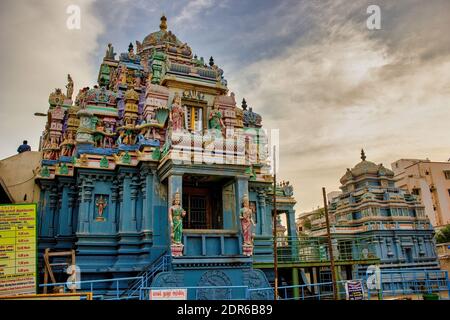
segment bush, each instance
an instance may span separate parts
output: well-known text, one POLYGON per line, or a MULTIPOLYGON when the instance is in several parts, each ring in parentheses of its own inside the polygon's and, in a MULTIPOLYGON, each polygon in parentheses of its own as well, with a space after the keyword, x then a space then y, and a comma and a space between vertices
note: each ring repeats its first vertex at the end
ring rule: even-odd
POLYGON ((447 225, 447 226, 441 229, 436 233, 435 240, 436 238, 436 243, 445 243, 450 242, 450 225, 447 225))

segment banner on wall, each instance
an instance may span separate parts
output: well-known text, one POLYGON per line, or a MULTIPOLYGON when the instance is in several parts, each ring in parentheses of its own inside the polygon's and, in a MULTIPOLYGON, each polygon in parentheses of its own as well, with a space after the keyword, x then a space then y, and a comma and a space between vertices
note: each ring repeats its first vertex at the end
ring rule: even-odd
POLYGON ((346 281, 345 284, 346 296, 347 300, 364 300, 364 294, 362 281, 358 280, 352 280, 350 281, 346 281))
POLYGON ((6 205, 0 205, 0 296, 8 296, 20 294, 35 294, 37 285, 37 256, 36 251, 37 223, 36 204, 8 204, 6 205))

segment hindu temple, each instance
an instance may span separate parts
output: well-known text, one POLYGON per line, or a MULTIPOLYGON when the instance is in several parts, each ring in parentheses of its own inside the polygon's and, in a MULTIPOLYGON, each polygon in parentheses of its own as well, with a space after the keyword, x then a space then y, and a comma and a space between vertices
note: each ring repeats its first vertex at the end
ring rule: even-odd
MULTIPOLYGON (((245 299, 238 287, 258 288, 269 287, 274 278, 270 268, 264 268, 264 263, 273 261, 272 231, 274 191, 277 202, 277 213, 286 215, 288 237, 297 237, 292 186, 285 182, 274 190, 269 158, 271 150, 267 133, 262 126, 262 117, 247 106, 245 99, 239 107, 234 93, 229 90, 222 70, 211 57, 207 62, 193 53, 188 44, 181 41, 167 28, 167 20, 163 15, 159 30, 129 45, 127 52, 118 55, 110 43, 100 65, 97 83, 74 94, 74 81, 69 74, 66 90, 57 89, 49 95, 48 121, 41 139, 42 160, 37 182, 41 190, 39 206, 39 250, 74 250, 83 280, 122 278, 145 274, 149 285, 157 287, 220 286, 228 289, 216 290, 214 298, 219 299, 228 296, 245 299)), ((270 292, 254 290, 249 298, 272 299, 270 292)), ((211 298, 210 291, 204 289, 197 298, 211 298)), ((124 295, 132 285, 124 283, 124 295)), ((110 289, 105 281, 103 290, 110 289)))
MULTIPOLYGON (((341 186, 341 192, 330 199, 331 230, 334 240, 334 248, 336 255, 351 255, 354 246, 345 244, 351 243, 357 239, 364 244, 366 248, 371 248, 371 252, 365 251, 366 256, 372 254, 380 259, 379 265, 382 270, 413 270, 419 268, 425 270, 440 270, 433 237, 434 231, 429 219, 425 214, 424 208, 417 196, 395 186, 394 172, 379 164, 366 160, 365 150, 361 150, 361 161, 352 168, 347 170, 340 180, 341 186)), ((324 219, 318 217, 311 222, 311 236, 322 236, 326 234, 324 219)), ((360 276, 366 272, 367 266, 359 265, 353 272, 360 276)))

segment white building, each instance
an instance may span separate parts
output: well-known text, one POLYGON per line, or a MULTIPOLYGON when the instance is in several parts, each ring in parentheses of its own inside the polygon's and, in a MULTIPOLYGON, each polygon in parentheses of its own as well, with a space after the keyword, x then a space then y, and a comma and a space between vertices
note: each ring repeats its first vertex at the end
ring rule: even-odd
POLYGON ((434 162, 429 160, 413 159, 401 159, 390 164, 395 175, 396 187, 410 191, 411 193, 420 197, 422 203, 425 207, 425 212, 434 227, 438 229, 450 223, 450 162, 434 162))

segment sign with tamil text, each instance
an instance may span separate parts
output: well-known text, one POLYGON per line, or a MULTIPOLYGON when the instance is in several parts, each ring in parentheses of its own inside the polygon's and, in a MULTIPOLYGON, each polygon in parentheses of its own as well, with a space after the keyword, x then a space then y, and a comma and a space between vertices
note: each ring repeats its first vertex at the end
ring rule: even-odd
POLYGON ((0 296, 8 296, 20 294, 36 294, 37 279, 36 232, 37 221, 36 216, 36 204, 10 204, 6 205, 0 205, 0 296))
POLYGON ((149 299, 152 300, 187 300, 187 289, 154 289, 149 291, 149 299))
POLYGON ((364 294, 362 281, 357 280, 354 280, 350 281, 346 281, 345 284, 345 288, 346 292, 347 300, 364 300, 364 294))

